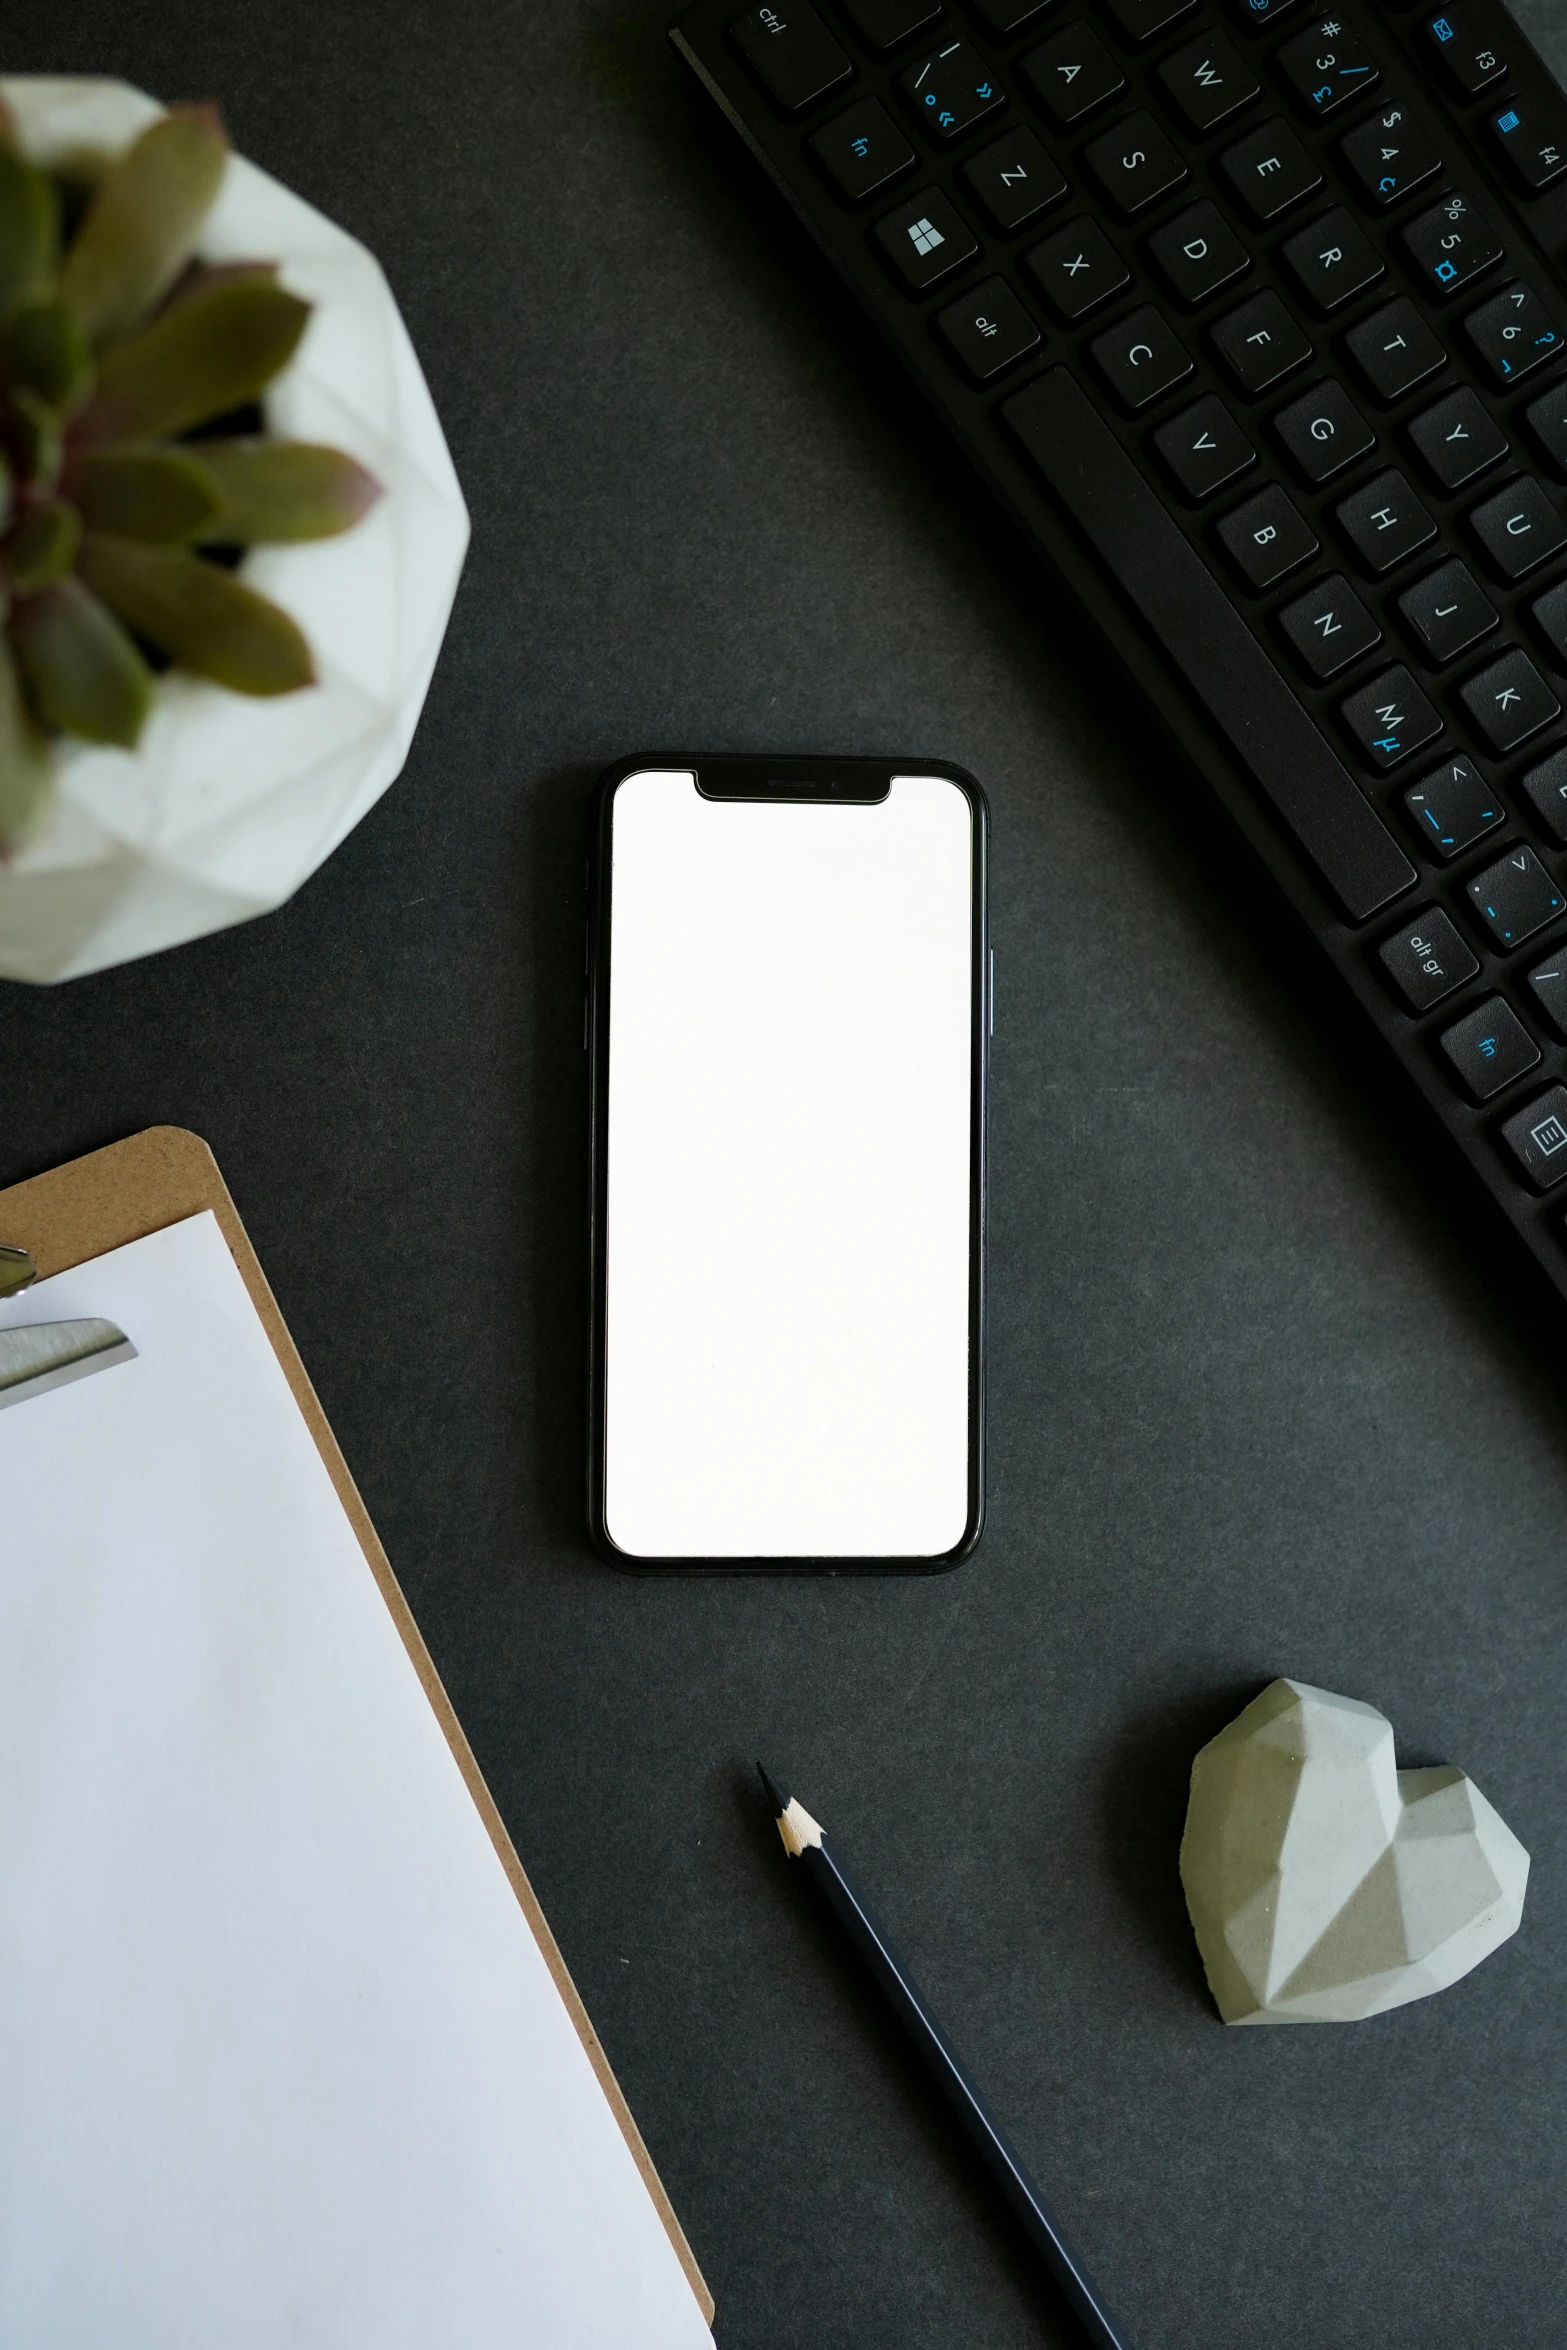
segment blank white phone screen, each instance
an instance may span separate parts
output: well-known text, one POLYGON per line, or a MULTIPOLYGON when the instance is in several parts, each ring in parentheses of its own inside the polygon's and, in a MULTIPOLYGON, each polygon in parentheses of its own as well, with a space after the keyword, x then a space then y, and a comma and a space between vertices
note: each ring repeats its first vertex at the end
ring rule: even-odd
POLYGON ((640 1558, 939 1557, 962 1541, 969 1513, 971 1165, 974 1080, 974 814, 968 797, 945 778, 899 776, 877 804, 704 799, 691 772, 644 772, 621 783, 613 805, 606 1225, 605 1520, 613 1543, 640 1558))

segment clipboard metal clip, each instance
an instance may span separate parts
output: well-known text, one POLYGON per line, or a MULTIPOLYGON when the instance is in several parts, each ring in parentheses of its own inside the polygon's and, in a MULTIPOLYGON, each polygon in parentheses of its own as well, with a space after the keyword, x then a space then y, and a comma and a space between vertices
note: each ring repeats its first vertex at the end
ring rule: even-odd
POLYGON ((37 1278, 36 1266, 31 1256, 26 1250, 0 1243, 0 1301, 19 1294, 33 1285, 37 1278))
MULTIPOLYGON (((0 1409, 135 1357, 136 1349, 113 1322, 92 1318, 0 1329, 0 1409)), ((36 1267, 28 1251, 0 1243, 0 1302, 24 1293, 37 1279, 36 1267)))
POLYGON ((136 1350, 122 1330, 108 1320, 93 1318, 0 1329, 0 1410, 135 1357, 136 1350))

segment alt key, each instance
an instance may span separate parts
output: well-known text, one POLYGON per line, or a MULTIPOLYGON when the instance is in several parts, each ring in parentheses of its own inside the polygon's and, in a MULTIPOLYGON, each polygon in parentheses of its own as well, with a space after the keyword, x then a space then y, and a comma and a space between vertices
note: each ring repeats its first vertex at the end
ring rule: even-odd
POLYGON ((1475 975, 1479 968, 1479 961, 1445 913, 1433 906, 1425 909, 1382 945, 1379 955, 1384 970, 1408 1008, 1417 1013, 1425 1011, 1475 975))
POLYGON ((1040 345, 1040 330, 1005 281, 993 276, 939 311, 936 322, 939 333, 967 375, 977 384, 987 383, 1040 345))

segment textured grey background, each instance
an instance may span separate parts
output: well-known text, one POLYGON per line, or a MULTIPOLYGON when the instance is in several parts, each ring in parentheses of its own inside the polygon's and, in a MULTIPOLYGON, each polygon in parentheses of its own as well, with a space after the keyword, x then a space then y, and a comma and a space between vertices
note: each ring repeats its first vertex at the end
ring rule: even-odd
MULTIPOLYGON (((116 71, 166 96, 220 96, 239 144, 376 248, 406 311, 475 514, 475 547, 408 773, 323 874, 278 918, 53 995, 0 989, 0 1181, 164 1119, 195 1126, 214 1144, 438 1662, 718 2297, 722 2350, 1001 2350, 1068 2338, 781 1858, 745 1773, 760 1751, 838 1828, 1142 2350, 1557 2345, 1564 2333, 1563 1646, 1567 1469, 1562 1332, 1404 1115, 1263 892, 1122 708, 1116 684, 1012 548, 664 45, 662 0, 11 1, 2 51, 8 70, 116 71), (927 751, 977 772, 996 819, 991 1531, 971 1566, 936 1582, 628 1582, 595 1564, 579 1528, 583 1392, 581 894, 586 798, 602 763, 647 746, 927 751), (1518 1940, 1443 1999, 1354 2030, 1226 2034, 1206 2004, 1173 1873, 1189 1755, 1264 1679, 1281 1670, 1375 1701, 1397 1725, 1403 1758, 1465 1764, 1535 1855, 1528 1914, 1518 1940)), ((1531 0, 1533 29, 1567 67, 1561 0, 1531 0)))

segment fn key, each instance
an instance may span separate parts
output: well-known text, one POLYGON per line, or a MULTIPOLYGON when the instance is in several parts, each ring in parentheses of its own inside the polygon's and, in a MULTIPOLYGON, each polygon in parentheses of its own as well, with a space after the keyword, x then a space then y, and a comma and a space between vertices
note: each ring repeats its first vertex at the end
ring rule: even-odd
POLYGON ((987 383, 1037 347, 1041 339, 1039 329, 1005 281, 995 276, 974 287, 939 312, 936 322, 940 335, 966 374, 977 384, 987 383))

